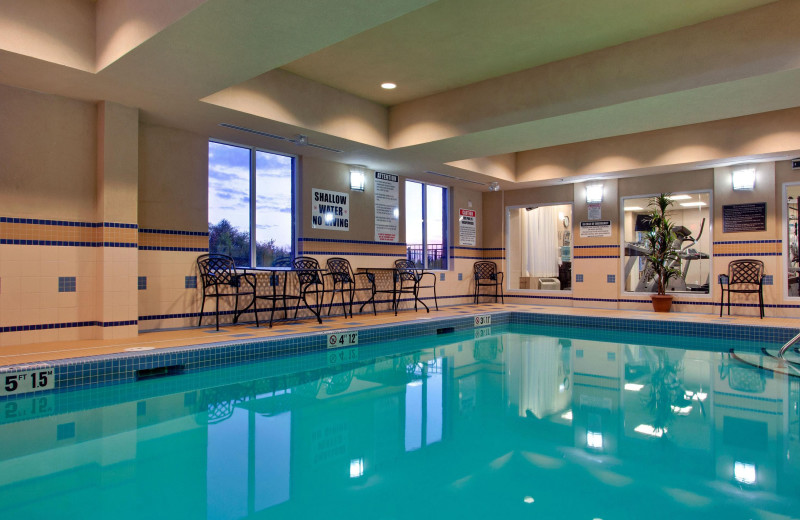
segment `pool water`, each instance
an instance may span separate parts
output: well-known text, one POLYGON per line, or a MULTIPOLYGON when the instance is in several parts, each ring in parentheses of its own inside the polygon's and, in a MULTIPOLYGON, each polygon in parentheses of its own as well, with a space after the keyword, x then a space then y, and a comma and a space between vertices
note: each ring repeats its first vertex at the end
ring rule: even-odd
POLYGON ((347 518, 382 519, 422 518, 669 519, 681 518, 770 519, 800 518, 800 379, 743 364, 727 353, 730 343, 523 326, 508 326, 359 347, 348 352, 349 364, 319 354, 79 391, 52 393, 0 404, 0 519, 100 518, 131 519, 347 518), (697 342, 713 350, 697 350, 697 342))

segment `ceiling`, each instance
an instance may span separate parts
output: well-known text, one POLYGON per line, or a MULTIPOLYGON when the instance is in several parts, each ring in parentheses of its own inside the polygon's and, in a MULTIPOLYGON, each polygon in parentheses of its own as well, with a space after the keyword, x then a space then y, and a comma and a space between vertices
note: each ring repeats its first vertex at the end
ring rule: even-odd
POLYGON ((107 100, 139 108, 142 122, 184 129, 218 139, 348 163, 419 178, 432 171, 483 184, 497 180, 506 188, 532 184, 516 174, 517 153, 581 142, 717 120, 800 106, 800 37, 791 29, 800 23, 800 2, 752 0, 591 0, 436 0, 338 0, 334 3, 304 0, 290 2, 238 0, 140 0, 54 0, 6 4, 0 16, 0 83, 83 100, 107 100), (289 138, 302 133, 310 143, 337 149, 340 153, 268 137, 264 133, 289 138), (396 90, 381 90, 384 80, 399 84, 396 90), (261 133, 239 131, 220 124, 249 128, 261 133))

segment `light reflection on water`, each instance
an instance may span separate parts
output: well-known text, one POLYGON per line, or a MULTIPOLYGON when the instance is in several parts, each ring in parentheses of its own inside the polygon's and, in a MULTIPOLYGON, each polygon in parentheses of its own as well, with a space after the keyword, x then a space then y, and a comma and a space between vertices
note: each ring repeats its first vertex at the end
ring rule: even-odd
MULTIPOLYGON (((593 340, 563 331, 554 336, 520 334, 521 328, 478 339, 463 333, 449 335, 436 347, 431 338, 412 340, 429 348, 407 354, 410 343, 389 344, 375 361, 327 368, 324 354, 305 358, 304 371, 290 370, 296 359, 176 376, 170 378, 0 403, 0 518, 327 518, 523 518, 799 518, 800 498, 800 379, 753 368, 722 353, 593 340)), ((362 346, 361 359, 368 357, 372 347, 362 346)))

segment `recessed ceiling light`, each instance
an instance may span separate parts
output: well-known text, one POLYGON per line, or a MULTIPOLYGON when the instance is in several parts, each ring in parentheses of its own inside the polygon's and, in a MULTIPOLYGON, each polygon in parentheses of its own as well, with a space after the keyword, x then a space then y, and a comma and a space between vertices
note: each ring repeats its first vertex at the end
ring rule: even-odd
POLYGON ((394 89, 398 86, 394 83, 389 82, 385 82, 381 84, 381 87, 384 89, 391 90, 389 89, 394 89))

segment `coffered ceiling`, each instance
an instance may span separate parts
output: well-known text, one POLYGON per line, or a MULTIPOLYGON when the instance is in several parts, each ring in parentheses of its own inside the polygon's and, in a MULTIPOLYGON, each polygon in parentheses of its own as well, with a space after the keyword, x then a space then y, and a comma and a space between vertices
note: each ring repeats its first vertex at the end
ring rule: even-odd
POLYGON ((729 118, 800 106, 800 38, 793 29, 800 21, 800 3, 795 0, 592 0, 436 0, 339 0, 335 2, 252 0, 140 0, 42 0, 34 2, 6 2, 0 12, 0 83, 83 100, 106 100, 140 108, 142 122, 181 128, 207 136, 288 153, 310 155, 416 177, 434 171, 482 183, 499 180, 507 187, 526 185, 516 170, 516 154, 568 144, 729 118), (263 134, 290 138, 303 133, 309 142, 339 151, 303 146, 263 134), (398 84, 394 91, 379 88, 387 80, 398 84))

